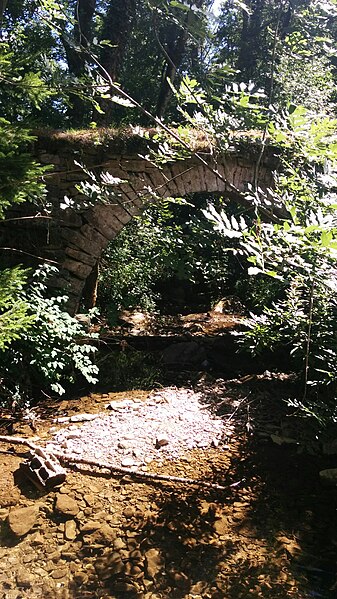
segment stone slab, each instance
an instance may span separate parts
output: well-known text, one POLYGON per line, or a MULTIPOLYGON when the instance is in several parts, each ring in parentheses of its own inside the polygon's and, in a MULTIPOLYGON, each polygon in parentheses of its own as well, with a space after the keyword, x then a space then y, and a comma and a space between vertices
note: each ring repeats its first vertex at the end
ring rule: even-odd
POLYGON ((87 211, 84 215, 85 221, 89 223, 93 226, 105 237, 110 241, 115 238, 118 233, 122 228, 122 224, 115 217, 111 218, 110 215, 106 215, 105 218, 101 218, 99 214, 96 213, 97 207, 94 208, 87 211))
POLYGON ((84 235, 77 231, 74 231, 70 229, 63 229, 61 233, 63 238, 70 242, 74 246, 97 258, 101 256, 102 249, 102 245, 97 243, 93 240, 89 241, 88 237, 84 235))
POLYGON ((62 265, 62 268, 70 272, 80 279, 86 279, 92 270, 92 267, 86 264, 70 259, 66 259, 62 265))
MULTIPOLYGON (((107 238, 89 224, 84 224, 81 228, 80 230, 81 234, 85 236, 88 240, 89 242, 95 244, 93 245, 101 246, 101 249, 105 248, 107 244, 107 238)), ((86 252, 89 253, 91 252, 86 252)))
POLYGON ((97 260, 95 257, 91 256, 85 252, 83 252, 74 248, 70 246, 68 246, 65 251, 66 255, 72 258, 77 261, 93 266, 96 264, 97 260))

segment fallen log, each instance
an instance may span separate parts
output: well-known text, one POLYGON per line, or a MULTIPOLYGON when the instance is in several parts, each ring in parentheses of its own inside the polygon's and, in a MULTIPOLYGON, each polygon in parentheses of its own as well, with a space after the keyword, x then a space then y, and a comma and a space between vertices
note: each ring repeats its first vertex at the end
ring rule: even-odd
POLYGON ((185 477, 181 477, 147 472, 143 472, 129 468, 114 466, 99 461, 82 458, 68 454, 64 454, 61 452, 54 452, 53 454, 59 459, 61 463, 67 465, 74 464, 87 465, 109 470, 113 474, 117 474, 128 475, 132 477, 148 480, 156 481, 177 482, 175 483, 185 484, 207 488, 221 490, 226 490, 233 485, 226 486, 218 485, 218 484, 185 477))
POLYGON ((181 484, 197 486, 203 488, 219 490, 223 491, 235 486, 239 483, 236 483, 225 486, 214 483, 186 477, 173 476, 169 475, 145 472, 128 468, 116 466, 95 460, 92 460, 72 455, 54 451, 51 455, 44 449, 24 438, 7 436, 1 435, 0 442, 12 444, 23 444, 27 446, 39 455, 45 457, 45 459, 58 459, 60 463, 69 467, 76 465, 86 465, 107 470, 112 474, 128 475, 134 478, 144 480, 169 482, 173 482, 181 484))

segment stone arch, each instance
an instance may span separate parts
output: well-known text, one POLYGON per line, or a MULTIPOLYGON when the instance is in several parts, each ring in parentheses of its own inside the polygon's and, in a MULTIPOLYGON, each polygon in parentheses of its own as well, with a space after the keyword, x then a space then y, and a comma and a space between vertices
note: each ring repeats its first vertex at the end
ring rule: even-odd
MULTIPOLYGON (((53 205, 52 218, 45 223, 42 219, 27 225, 23 224, 20 230, 20 247, 46 258, 56 260, 59 266, 59 275, 50 281, 50 285, 69 294, 69 312, 76 313, 87 280, 95 269, 102 253, 110 242, 134 216, 140 214, 148 202, 153 200, 150 190, 154 191, 158 198, 177 197, 200 192, 220 192, 237 201, 232 185, 239 191, 246 191, 249 183, 253 183, 256 163, 261 147, 251 142, 241 146, 241 150, 232 150, 216 161, 208 145, 196 148, 206 164, 194 157, 168 164, 160 170, 138 154, 142 150, 138 136, 112 137, 107 143, 105 131, 104 142, 92 133, 80 141, 69 140, 69 135, 61 132, 53 133, 47 132, 40 135, 34 152, 41 162, 53 166, 46 176, 48 196, 53 205), (78 183, 90 177, 78 165, 78 161, 97 174, 103 171, 123 181, 115 190, 115 194, 110 204, 100 203, 88 208, 61 210, 60 205, 66 195, 79 205, 87 199, 78 189, 78 183), (215 169, 220 175, 214 175, 215 169)), ((272 171, 277 164, 277 159, 271 151, 264 153, 259 172, 260 186, 266 189, 272 185, 272 171)), ((10 226, 7 230, 7 239, 11 236, 10 226)), ((16 224, 15 239, 18 239, 18 228, 16 224)), ((148 141, 141 140, 147 150, 148 141)))
MULTIPOLYGON (((217 176, 206 166, 193 159, 172 164, 163 169, 147 168, 143 161, 138 161, 140 170, 136 171, 136 161, 129 160, 128 170, 117 168, 111 163, 105 170, 115 177, 123 178, 126 182, 117 187, 118 194, 110 205, 99 204, 80 213, 81 224, 77 226, 64 226, 60 232, 65 243, 64 250, 65 256, 59 281, 60 286, 66 287, 70 295, 70 310, 76 311, 86 281, 96 266, 101 255, 109 243, 135 215, 139 215, 149 201, 153 201, 153 196, 149 190, 153 190, 160 198, 185 196, 189 194, 201 192, 216 192, 231 193, 227 181, 241 191, 247 190, 247 184, 252 182, 252 165, 237 158, 233 160, 226 160, 226 164, 217 164, 217 170, 222 178, 217 176)), ((266 170, 263 174, 265 184, 270 182, 270 174, 266 170)))

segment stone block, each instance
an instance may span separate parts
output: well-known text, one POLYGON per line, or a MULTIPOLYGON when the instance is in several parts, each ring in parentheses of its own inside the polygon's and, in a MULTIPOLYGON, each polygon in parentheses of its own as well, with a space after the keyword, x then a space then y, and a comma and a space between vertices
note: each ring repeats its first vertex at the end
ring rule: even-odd
POLYGON ((218 180, 218 179, 214 173, 210 170, 205 168, 205 180, 206 190, 209 192, 214 192, 219 191, 218 180))
POLYGON ((175 197, 179 197, 180 194, 177 185, 175 181, 175 176, 170 167, 167 167, 163 169, 163 174, 166 179, 166 185, 167 195, 170 196, 175 197))
POLYGON ((72 208, 68 208, 63 210, 58 210, 56 216, 58 223, 64 226, 73 227, 78 228, 82 226, 83 222, 81 216, 75 212, 72 208))
POLYGON ((123 206, 114 203, 109 206, 110 209, 111 207, 111 212, 110 214, 114 216, 123 225, 127 224, 131 219, 132 215, 127 212, 123 206))
POLYGON ((40 253, 44 258, 57 262, 58 263, 54 266, 58 266, 62 264, 65 258, 65 251, 62 249, 55 249, 51 248, 48 246, 44 247, 46 248, 41 248, 40 253))
POLYGON ((63 179, 67 181, 74 182, 77 184, 81 182, 81 181, 88 180, 89 176, 80 169, 76 170, 74 168, 74 170, 70 172, 67 174, 63 175, 63 179))
POLYGON ((70 246, 68 246, 65 251, 66 255, 74 259, 75 260, 91 266, 94 266, 97 261, 96 258, 86 253, 76 249, 70 246))
MULTIPOLYGON (((125 182, 129 180, 130 179, 130 175, 125 171, 120 168, 119 169, 119 165, 114 165, 110 166, 109 164, 109 168, 103 169, 102 168, 102 172, 106 171, 107 172, 113 177, 119 178, 121 181, 125 182)), ((112 185, 112 189, 114 188, 112 185)))
POLYGON ((166 177, 162 171, 154 169, 152 169, 147 172, 149 178, 152 183, 152 187, 154 192, 162 197, 169 195, 169 191, 167 188, 167 181, 166 177))
POLYGON ((96 228, 106 239, 110 241, 115 238, 117 234, 121 229, 122 225, 115 217, 111 218, 109 216, 106 218, 100 218, 100 215, 95 213, 96 207, 94 209, 90 209, 84 213, 84 220, 96 228))
POLYGON ((41 163, 44 164, 48 164, 59 165, 61 162, 60 156, 56 154, 42 153, 41 153, 38 158, 41 163))
POLYGON ((205 168, 201 165, 192 170, 192 187, 191 191, 194 192, 198 192, 204 189, 204 177, 203 168, 205 168), (200 173, 202 174, 202 179, 200 174, 200 173))
POLYGON ((151 165, 148 161, 140 159, 125 160, 121 159, 120 166, 122 170, 129 172, 144 172, 147 168, 151 167, 151 165))
POLYGON ((102 234, 89 224, 85 224, 81 227, 80 231, 88 240, 90 243, 92 242, 96 245, 101 247, 102 248, 106 247, 108 241, 106 237, 102 235, 102 234))
POLYGON ((63 262, 62 267, 63 269, 67 270, 73 274, 77 277, 81 279, 86 279, 92 270, 92 267, 86 264, 71 259, 67 259, 63 262))
MULTIPOLYGON (((235 187, 240 190, 244 190, 244 182, 248 181, 247 180, 247 177, 245 171, 246 170, 241 167, 237 166, 233 171, 233 178, 232 182, 235 187)), ((254 176, 252 172, 251 176, 251 180, 253 183, 253 178, 254 176)))
POLYGON ((62 231, 62 237, 72 244, 72 245, 97 258, 99 258, 101 254, 102 250, 102 245, 94 242, 93 240, 89 241, 88 237, 81 234, 80 232, 65 228, 62 231))
POLYGON ((122 204, 123 200, 128 210, 132 214, 139 214, 142 210, 144 206, 141 200, 138 195, 133 189, 130 184, 125 184, 120 186, 122 204))
POLYGON ((82 292, 84 285, 84 280, 74 277, 70 276, 69 271, 67 272, 63 272, 58 276, 52 278, 48 280, 48 287, 57 289, 62 294, 72 294, 78 298, 82 292), (67 276, 61 276, 65 274, 67 276))
POLYGON ((135 205, 139 207, 142 210, 144 206, 142 201, 138 194, 136 189, 133 185, 132 181, 129 183, 121 186, 122 191, 133 201, 135 205))
POLYGON ((190 167, 188 168, 183 176, 183 181, 185 189, 187 193, 194 193, 194 192, 198 191, 196 183, 197 183, 196 177, 198 172, 198 167, 194 166, 195 167, 190 167))
POLYGON ((183 174, 186 169, 182 164, 176 163, 178 164, 174 164, 170 167, 174 177, 175 177, 175 181, 179 195, 183 197, 187 194, 187 192, 184 185, 184 174, 183 174))

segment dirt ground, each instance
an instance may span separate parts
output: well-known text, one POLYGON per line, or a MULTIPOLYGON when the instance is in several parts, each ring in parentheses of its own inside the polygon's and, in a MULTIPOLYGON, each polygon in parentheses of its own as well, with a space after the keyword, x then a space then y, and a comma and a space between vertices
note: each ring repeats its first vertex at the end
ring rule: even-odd
MULTIPOLYGON (((0 502, 0 597, 8 599, 100 598, 179 599, 315 598, 332 599, 337 597, 336 550, 337 542, 336 489, 322 486, 319 477, 319 470, 336 464, 337 456, 322 456, 315 443, 315 436, 304 433, 297 420, 289 417, 276 399, 284 392, 284 382, 244 380, 239 384, 200 380, 198 385, 203 387, 207 401, 215 405, 218 413, 231 425, 224 445, 205 449, 194 449, 177 460, 158 464, 152 461, 148 466, 149 472, 185 477, 225 486, 224 491, 195 485, 134 479, 130 476, 112 475, 103 470, 68 469, 66 482, 56 489, 40 491, 18 471, 27 448, 9 443, 1 443, 0 465, 1 473, 0 502), (30 530, 20 536, 12 531, 21 524, 30 530), (268 409, 261 410, 261 400, 266 406, 266 397, 270 402, 268 409)), ((121 394, 91 394, 83 398, 46 404, 37 411, 34 431, 25 423, 14 424, 13 435, 30 438, 43 445, 51 436, 50 427, 63 427, 52 422, 56 416, 100 412, 103 404, 120 398, 121 394)), ((129 395, 146 400, 147 392, 135 391, 129 395)))

